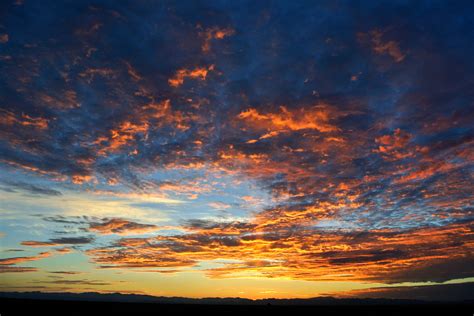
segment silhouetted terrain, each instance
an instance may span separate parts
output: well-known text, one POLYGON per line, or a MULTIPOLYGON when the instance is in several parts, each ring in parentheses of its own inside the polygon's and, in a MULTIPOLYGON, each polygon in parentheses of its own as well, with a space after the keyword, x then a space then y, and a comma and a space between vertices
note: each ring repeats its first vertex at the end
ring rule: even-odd
POLYGON ((212 298, 160 297, 150 295, 136 294, 108 293, 87 292, 83 293, 57 292, 0 292, 0 298, 46 300, 88 301, 113 302, 151 303, 166 304, 209 304, 232 305, 346 305, 384 305, 388 304, 395 305, 438 303, 465 303, 474 302, 474 282, 454 284, 443 284, 424 286, 382 287, 349 292, 345 298, 336 298, 327 296, 304 299, 277 299, 271 298, 254 300, 236 297, 220 298, 212 298))
POLYGON ((158 297, 147 295, 132 294, 110 293, 103 294, 94 292, 78 293, 54 293, 32 292, 8 292, 4 293, 0 293, 0 298, 24 299, 33 300, 75 301, 102 302, 144 303, 169 304, 189 304, 212 305, 260 305, 264 306, 269 305, 360 305, 366 305, 423 304, 423 301, 417 300, 371 298, 367 299, 349 298, 341 299, 330 297, 322 297, 306 299, 265 299, 253 300, 242 298, 202 298, 166 297, 158 297))
POLYGON ((97 313, 109 315, 130 315, 139 314, 160 315, 164 313, 174 312, 211 313, 215 312, 228 314, 233 313, 239 314, 249 312, 309 312, 316 311, 324 315, 335 313, 356 313, 361 312, 365 315, 405 315, 412 312, 416 314, 451 314, 455 311, 460 311, 455 315, 471 315, 474 310, 474 301, 445 302, 401 299, 367 298, 344 298, 322 297, 306 299, 264 299, 254 300, 239 298, 206 298, 198 299, 178 297, 158 297, 146 295, 112 293, 104 294, 92 292, 84 293, 53 293, 31 292, 2 292, 0 296, 0 315, 19 315, 33 310, 37 313, 48 315, 54 314, 75 315, 87 315, 97 313))

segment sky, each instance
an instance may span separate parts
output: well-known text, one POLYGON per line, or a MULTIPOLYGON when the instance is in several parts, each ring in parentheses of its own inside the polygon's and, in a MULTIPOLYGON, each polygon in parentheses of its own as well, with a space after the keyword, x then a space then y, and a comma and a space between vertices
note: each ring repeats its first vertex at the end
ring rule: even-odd
POLYGON ((474 282, 474 143, 474 3, 470 1, 153 1, 87 1, 17 0, 0 2, 0 291, 89 292, 141 293, 166 296, 213 297, 237 296, 245 298, 338 296, 377 291, 388 297, 390 287, 435 286, 474 282))

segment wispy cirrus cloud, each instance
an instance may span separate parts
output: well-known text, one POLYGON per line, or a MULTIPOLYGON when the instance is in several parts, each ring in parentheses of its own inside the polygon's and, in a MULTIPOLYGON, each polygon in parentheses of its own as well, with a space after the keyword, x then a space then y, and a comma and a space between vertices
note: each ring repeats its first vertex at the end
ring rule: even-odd
POLYGON ((35 261, 50 257, 54 254, 50 252, 42 252, 34 256, 28 256, 16 257, 4 258, 0 259, 0 273, 19 273, 32 272, 36 272, 38 269, 34 267, 29 267, 15 266, 19 264, 26 262, 35 261))
POLYGON ((0 181, 0 184, 4 184, 6 190, 14 191, 16 189, 32 194, 44 195, 48 196, 59 196, 63 194, 60 191, 49 188, 36 185, 29 183, 22 182, 6 181, 0 181))
POLYGON ((141 234, 153 231, 157 229, 157 225, 146 224, 142 224, 129 221, 121 219, 113 218, 115 219, 106 219, 102 222, 91 223, 89 226, 89 231, 96 232, 100 234, 117 234, 121 235, 134 234, 141 234))
POLYGON ((79 237, 69 237, 53 238, 48 240, 50 241, 23 241, 21 244, 25 246, 36 247, 52 247, 66 245, 75 245, 88 244, 94 241, 94 237, 88 237, 83 236, 79 237))

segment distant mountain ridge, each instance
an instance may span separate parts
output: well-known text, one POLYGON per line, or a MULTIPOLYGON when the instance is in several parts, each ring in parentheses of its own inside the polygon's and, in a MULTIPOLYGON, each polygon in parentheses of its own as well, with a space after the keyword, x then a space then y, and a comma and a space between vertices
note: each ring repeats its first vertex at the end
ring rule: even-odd
MULTIPOLYGON (((265 299, 258 299, 254 300, 250 299, 234 297, 220 298, 196 298, 174 297, 160 297, 148 295, 136 294, 108 293, 86 292, 82 293, 26 292, 0 292, 0 299, 17 299, 63 301, 111 302, 134 303, 178 304, 222 305, 269 305, 280 306, 303 305, 321 306, 330 305, 404 305, 415 304, 438 303, 437 301, 432 301, 404 299, 376 298, 346 298, 320 297, 304 299, 277 299, 273 298, 265 299)), ((466 303, 472 304, 474 301, 466 301, 466 303)))

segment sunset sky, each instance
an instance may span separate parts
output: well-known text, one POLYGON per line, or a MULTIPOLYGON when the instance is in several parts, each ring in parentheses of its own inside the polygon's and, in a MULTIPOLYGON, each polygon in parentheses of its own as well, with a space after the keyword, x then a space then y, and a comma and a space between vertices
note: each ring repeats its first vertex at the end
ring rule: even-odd
POLYGON ((163 1, 7 0, 0 3, 0 291, 91 292, 143 293, 162 296, 276 298, 361 295, 376 292, 377 288, 474 282, 474 1, 163 1))

